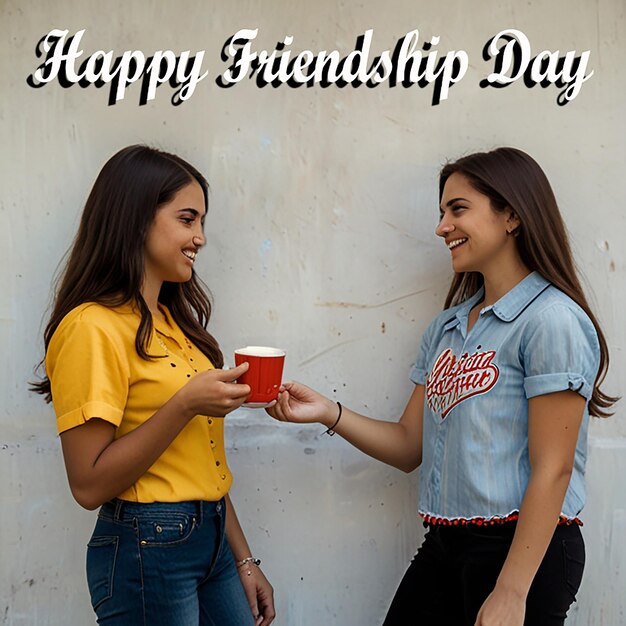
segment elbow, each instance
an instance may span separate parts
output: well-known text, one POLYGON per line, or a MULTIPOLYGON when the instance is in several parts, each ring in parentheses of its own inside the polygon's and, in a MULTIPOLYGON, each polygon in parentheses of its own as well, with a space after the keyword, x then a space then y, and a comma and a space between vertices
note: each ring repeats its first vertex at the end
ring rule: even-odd
POLYGON ((107 500, 103 498, 93 490, 78 486, 70 485, 72 495, 75 501, 83 508, 90 511, 96 510, 107 500))
POLYGON ((103 503, 93 497, 89 497, 89 495, 72 491, 73 496, 76 502, 83 508, 90 511, 96 510, 103 503))
POLYGON ((555 464, 550 468, 553 480, 560 482, 564 482, 568 484, 571 478, 573 471, 573 467, 574 463, 572 458, 571 460, 565 460, 559 463, 555 464))
POLYGON ((573 472, 573 466, 564 466, 555 471, 554 481, 561 485, 564 491, 566 491, 570 483, 573 472))
POLYGON ((569 464, 567 465, 562 465, 557 472, 558 479, 565 480, 568 484, 570 480, 573 473, 573 464, 569 464))
POLYGON ((93 511, 97 509, 101 506, 102 503, 96 503, 91 501, 87 501, 81 502, 77 501, 81 506, 83 508, 89 511, 93 511))
POLYGON ((415 457, 417 458, 410 459, 402 463, 397 466, 400 470, 408 474, 409 474, 419 467, 421 464, 421 457, 415 457))
POLYGON ((565 463, 539 468, 531 469, 531 478, 533 475, 543 483, 557 485, 565 491, 569 485, 573 471, 573 464, 565 463))
POLYGON ((401 467, 398 468, 405 473, 409 474, 419 467, 419 464, 412 464, 408 465, 405 465, 401 467))

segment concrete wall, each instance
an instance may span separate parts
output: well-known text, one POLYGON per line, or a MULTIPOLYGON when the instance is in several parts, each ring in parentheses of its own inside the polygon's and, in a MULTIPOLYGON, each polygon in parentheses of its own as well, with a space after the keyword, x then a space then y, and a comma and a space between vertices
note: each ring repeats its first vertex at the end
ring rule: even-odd
MULTIPOLYGON (((69 496, 52 409, 26 390, 35 363, 43 356, 41 334, 54 270, 71 241, 86 194, 103 161, 124 145, 143 141, 181 154, 204 171, 213 186, 207 245, 196 266, 214 293, 216 306, 212 326, 226 353, 248 343, 277 345, 288 350, 286 377, 305 381, 356 409, 391 420, 400 413, 411 389, 407 373, 428 320, 439 310, 451 276, 449 255, 433 234, 437 217, 436 172, 446 158, 507 143, 534 154, 551 179, 570 230, 576 257, 609 341, 612 361, 605 390, 622 394, 626 365, 625 343, 626 267, 624 64, 626 22, 622 0, 518 2, 411 1, 363 2, 132 2, 2 0, 1 6, 0 201, 0 344, 5 352, 0 362, 0 623, 7 626, 93 624, 84 577, 84 552, 95 514, 82 511, 69 496), (247 79, 227 91, 213 82, 228 66, 218 56, 226 39, 241 28, 260 28, 254 49, 272 48, 287 35, 294 35, 293 49, 352 51, 357 36, 373 27, 373 54, 389 48, 410 30, 418 28, 424 39, 440 35, 439 51, 467 50, 468 72, 439 106, 431 106, 433 87, 260 88, 247 79), (140 108, 138 84, 129 88, 125 100, 107 107, 108 88, 62 88, 55 82, 35 91, 25 81, 38 65, 35 43, 52 28, 86 30, 82 47, 87 55, 96 50, 206 50, 204 68, 210 72, 185 104, 172 107, 170 86, 160 87, 155 100, 140 108), (590 50, 593 75, 570 105, 556 106, 558 87, 528 88, 520 82, 504 89, 478 87, 493 66, 481 58, 482 45, 500 30, 513 27, 525 32, 534 50, 590 50)), ((227 418, 229 458, 237 479, 232 494, 250 541, 276 591, 278 626, 373 626, 380 623, 392 594, 423 533, 415 512, 417 473, 407 476, 363 456, 340 439, 321 436, 321 426, 293 427, 272 422, 263 412, 241 410, 227 418)), ((612 419, 593 422, 589 470, 589 500, 584 515, 589 564, 570 625, 616 626, 625 622, 626 434, 623 402, 612 419)))

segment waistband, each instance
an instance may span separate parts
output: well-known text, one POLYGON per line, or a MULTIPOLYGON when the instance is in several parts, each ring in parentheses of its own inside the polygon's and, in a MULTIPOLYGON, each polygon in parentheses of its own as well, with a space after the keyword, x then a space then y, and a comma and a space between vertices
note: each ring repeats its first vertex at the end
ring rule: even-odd
POLYGON ((101 518, 116 521, 127 521, 135 517, 144 515, 173 514, 177 513, 196 516, 199 521, 204 517, 210 517, 220 513, 225 510, 225 503, 223 498, 218 501, 204 501, 160 502, 145 503, 122 500, 117 497, 101 505, 98 515, 101 518))
MULTIPOLYGON (((519 511, 515 511, 505 516, 497 516, 489 518, 482 517, 460 518, 448 518, 431 515, 420 511, 419 513, 423 520, 425 526, 440 526, 453 527, 470 526, 474 528, 479 527, 488 527, 506 525, 517 522, 519 515, 519 511)), ((556 525, 574 525, 583 526, 583 522, 578 517, 572 518, 568 518, 561 514, 556 525)))

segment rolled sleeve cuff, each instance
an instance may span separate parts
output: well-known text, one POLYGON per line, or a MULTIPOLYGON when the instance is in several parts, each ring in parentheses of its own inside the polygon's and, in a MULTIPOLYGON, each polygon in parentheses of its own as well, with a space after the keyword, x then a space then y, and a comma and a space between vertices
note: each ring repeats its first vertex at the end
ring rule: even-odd
POLYGON ((527 399, 537 396, 567 390, 571 390, 578 393, 588 401, 593 393, 593 387, 584 377, 579 374, 567 373, 554 373, 528 377, 524 379, 524 387, 527 399))
POLYGON ((101 401, 92 401, 57 418, 57 427, 59 435, 65 431, 83 424, 93 418, 99 418, 111 423, 116 427, 120 425, 124 411, 101 401))
POLYGON ((413 383, 418 384, 425 385, 427 374, 426 370, 418 367, 412 367, 409 378, 413 383))

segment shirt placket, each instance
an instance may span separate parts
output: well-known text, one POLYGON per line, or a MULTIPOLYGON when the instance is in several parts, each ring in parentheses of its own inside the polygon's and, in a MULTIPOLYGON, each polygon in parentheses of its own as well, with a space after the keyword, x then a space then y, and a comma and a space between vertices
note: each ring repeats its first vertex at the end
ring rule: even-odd
MULTIPOLYGON (((428 484, 428 490, 431 494, 429 499, 435 510, 440 510, 443 503, 442 492, 442 478, 445 461, 447 431, 450 425, 449 419, 452 415, 443 420, 438 420, 439 422, 436 427, 436 434, 433 449, 433 462, 428 484)), ((458 333, 459 336, 452 336, 451 346, 462 345, 464 351, 467 340, 467 313, 465 314, 457 315, 456 323, 450 326, 447 332, 458 333)))
MULTIPOLYGON (((176 344, 179 353, 167 355, 171 357, 175 356, 190 366, 194 373, 197 373, 197 365, 192 355, 193 350, 193 346, 186 336, 182 335, 179 337, 174 336, 168 327, 158 322, 156 329, 163 337, 169 339, 176 344)), ((228 478, 223 460, 217 459, 216 450, 217 445, 215 440, 216 436, 214 422, 214 417, 206 417, 208 427, 209 443, 211 450, 211 455, 214 459, 217 472, 220 479, 223 483, 228 478)), ((222 489, 218 483, 217 491, 222 493, 222 489)), ((187 378, 191 378, 192 374, 186 373, 187 378)))

